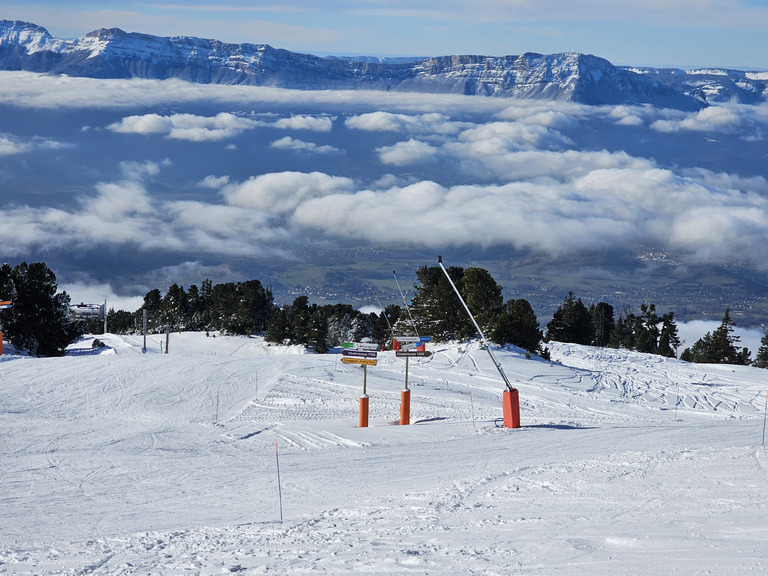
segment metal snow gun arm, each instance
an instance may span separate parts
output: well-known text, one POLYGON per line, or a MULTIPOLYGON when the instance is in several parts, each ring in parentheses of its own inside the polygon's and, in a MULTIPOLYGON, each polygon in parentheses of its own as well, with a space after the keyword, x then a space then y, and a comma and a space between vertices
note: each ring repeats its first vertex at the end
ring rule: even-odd
POLYGON ((510 428, 520 428, 519 406, 518 391, 512 386, 503 369, 493 353, 490 344, 487 340, 456 286, 443 265, 441 256, 437 256, 439 265, 469 316, 481 337, 481 341, 505 383, 506 389, 504 393, 503 406, 505 427, 510 428))

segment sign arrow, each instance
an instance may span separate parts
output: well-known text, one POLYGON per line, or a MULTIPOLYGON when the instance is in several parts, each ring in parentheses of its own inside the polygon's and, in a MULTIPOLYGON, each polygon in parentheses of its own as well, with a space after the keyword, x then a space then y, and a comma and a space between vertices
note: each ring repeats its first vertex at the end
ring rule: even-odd
POLYGON ((358 364, 372 366, 377 366, 377 359, 362 358, 348 357, 343 357, 341 361, 346 364, 358 364))
POLYGON ((342 350, 342 355, 345 357, 370 358, 377 358, 377 352, 366 351, 356 350, 350 350, 344 349, 346 350, 342 350))
POLYGON ((433 354, 429 351, 423 350, 399 350, 395 352, 397 357, 429 357, 433 354))

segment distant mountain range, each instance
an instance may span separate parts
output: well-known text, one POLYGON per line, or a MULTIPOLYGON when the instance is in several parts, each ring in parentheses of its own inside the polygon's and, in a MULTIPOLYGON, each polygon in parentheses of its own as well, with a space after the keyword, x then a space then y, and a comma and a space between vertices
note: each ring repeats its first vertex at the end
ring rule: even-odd
POLYGON ((263 44, 233 44, 191 37, 160 37, 137 33, 128 33, 116 28, 97 30, 75 40, 54 39, 43 27, 27 22, 0 20, 0 70, 16 70, 97 78, 179 79, 199 83, 256 85, 306 90, 345 89, 458 94, 569 101, 592 105, 613 104, 643 104, 694 111, 712 103, 733 102, 752 104, 768 101, 768 73, 715 69, 693 70, 618 67, 603 58, 573 52, 545 55, 531 53, 515 56, 454 55, 417 59, 360 57, 356 58, 322 57, 279 49, 263 44))

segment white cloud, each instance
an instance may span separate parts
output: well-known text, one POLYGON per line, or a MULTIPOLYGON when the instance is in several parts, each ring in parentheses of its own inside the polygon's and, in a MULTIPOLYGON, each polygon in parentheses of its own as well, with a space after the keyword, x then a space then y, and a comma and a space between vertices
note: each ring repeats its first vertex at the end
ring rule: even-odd
POLYGON ((314 143, 296 139, 287 136, 271 143, 269 147, 280 149, 301 152, 325 155, 341 154, 343 151, 333 146, 327 145, 318 145, 314 143))
POLYGON ((153 113, 144 115, 124 117, 120 122, 109 125, 108 129, 120 133, 157 134, 168 136, 173 128, 173 120, 167 116, 162 116, 153 113))
POLYGON ((381 147, 376 149, 382 163, 394 165, 402 165, 415 164, 427 162, 435 158, 438 152, 438 149, 426 143, 413 139, 411 139, 406 142, 399 142, 392 146, 381 147))
POLYGON ((147 135, 162 135, 169 138, 199 142, 208 141, 217 141, 233 137, 246 130, 254 128, 257 124, 254 120, 223 112, 211 117, 205 117, 192 114, 175 114, 168 116, 162 116, 155 114, 149 114, 138 116, 131 116, 124 118, 119 122, 111 124, 106 128, 119 133, 131 133, 147 135))
POLYGON ((36 149, 51 150, 59 150, 73 147, 72 145, 45 138, 35 137, 28 139, 21 138, 11 134, 0 134, 0 157, 29 153, 36 149))
POLYGON ((416 115, 378 111, 350 117, 345 122, 346 126, 353 129, 377 132, 403 132, 419 134, 428 134, 451 135, 455 134, 465 127, 472 125, 465 122, 455 122, 443 115, 436 112, 416 115))
POLYGON ((197 185, 202 188, 216 189, 216 190, 221 188, 228 184, 230 180, 230 176, 223 176, 219 177, 212 175, 206 177, 197 185))
POLYGON ((583 154, 571 157, 571 162, 581 164, 580 168, 540 182, 520 181, 501 185, 444 187, 434 182, 421 182, 408 186, 351 193, 345 191, 305 199, 295 205, 292 222, 338 236, 360 238, 376 242, 396 242, 405 239, 429 246, 506 244, 555 256, 610 247, 642 244, 659 245, 698 260, 733 258, 735 254, 764 268, 768 257, 768 187, 762 181, 763 193, 715 188, 689 176, 682 176, 641 161, 629 161, 623 166, 600 166, 609 156, 583 154))
POLYGON ((24 153, 29 151, 33 148, 28 142, 22 142, 11 135, 0 135, 0 156, 6 156, 24 153))
POLYGON ((737 132, 742 121, 740 116, 734 109, 723 106, 710 106, 699 111, 688 115, 684 118, 679 120, 658 120, 652 123, 651 127, 660 132, 694 131, 732 133, 737 132))
POLYGON ((77 205, 71 209, 13 207, 0 211, 0 242, 8 256, 22 255, 32 250, 44 251, 63 248, 68 250, 91 249, 95 246, 127 248, 150 253, 159 251, 168 252, 257 256, 267 254, 284 255, 284 249, 270 248, 269 243, 274 241, 285 242, 291 231, 274 224, 273 213, 239 207, 190 201, 164 201, 150 195, 142 178, 161 170, 163 164, 127 162, 122 165, 126 178, 120 181, 99 183, 95 188, 95 194, 79 196, 77 205))
POLYGON ((91 280, 85 281, 70 282, 59 286, 59 289, 65 291, 70 295, 72 304, 82 303, 91 304, 103 304, 106 299, 107 309, 122 310, 132 312, 143 306, 143 296, 128 296, 116 294, 112 286, 107 283, 101 283, 91 280))
POLYGON ((274 124, 276 128, 296 130, 306 130, 318 132, 330 132, 332 128, 332 119, 328 117, 319 117, 304 115, 296 115, 290 117, 278 119, 274 124))
POLYGON ((221 192, 229 205, 266 211, 275 214, 279 214, 292 211, 307 199, 352 191, 353 187, 353 181, 347 178, 330 176, 319 172, 308 173, 294 172, 280 172, 267 174, 252 178, 242 183, 229 185, 221 192))

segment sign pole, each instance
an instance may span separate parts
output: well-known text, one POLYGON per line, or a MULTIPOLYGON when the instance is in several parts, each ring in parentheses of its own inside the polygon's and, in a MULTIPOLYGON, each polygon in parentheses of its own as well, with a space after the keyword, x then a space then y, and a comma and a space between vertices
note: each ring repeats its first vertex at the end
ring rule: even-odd
POLYGON ((405 371, 405 376, 404 389, 408 391, 408 381, 409 361, 409 356, 406 356, 405 371))
POLYGON ((275 439, 276 464, 277 470, 278 493, 279 497, 280 522, 283 522, 283 515, 282 496, 280 474, 279 461, 279 457, 277 439, 275 439))
POLYGON ((363 386, 363 394, 360 398, 359 428, 364 428, 368 427, 369 405, 369 398, 367 394, 367 365, 363 364, 364 375, 363 386))
POLYGON ((405 374, 405 387, 401 392, 400 422, 401 425, 408 425, 410 422, 410 391, 408 388, 408 379, 409 357, 406 355, 405 374))

